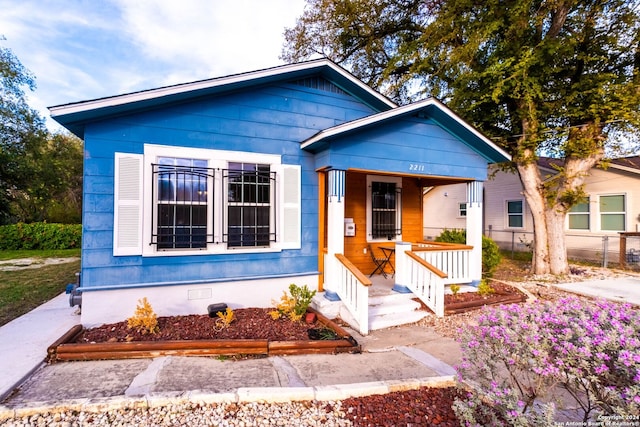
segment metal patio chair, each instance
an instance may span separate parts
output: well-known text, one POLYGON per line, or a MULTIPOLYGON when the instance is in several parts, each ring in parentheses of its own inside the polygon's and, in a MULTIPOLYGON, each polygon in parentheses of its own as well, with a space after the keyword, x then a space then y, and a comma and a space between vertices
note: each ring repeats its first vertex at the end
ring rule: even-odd
POLYGON ((375 255, 373 248, 369 243, 368 248, 368 252, 372 260, 376 267, 369 277, 371 277, 378 272, 383 275, 386 280, 387 274, 384 268, 389 263, 389 259, 386 257, 380 257, 375 255))

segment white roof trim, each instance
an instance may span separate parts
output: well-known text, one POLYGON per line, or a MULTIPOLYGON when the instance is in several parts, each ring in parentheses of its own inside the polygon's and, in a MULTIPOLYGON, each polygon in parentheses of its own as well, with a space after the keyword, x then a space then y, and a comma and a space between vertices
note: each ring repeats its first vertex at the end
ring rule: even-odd
POLYGON ((289 64, 261 70, 187 83, 147 90, 104 98, 49 107, 52 117, 69 114, 122 105, 181 93, 222 86, 257 79, 274 76, 288 72, 299 71, 325 66, 330 68, 391 107, 396 107, 396 104, 349 73, 345 69, 326 59, 321 59, 301 63, 289 64))
POLYGON ((301 148, 303 149, 323 139, 370 124, 392 118, 400 115, 407 114, 431 105, 435 105, 443 112, 472 133, 486 144, 510 160, 511 156, 485 136, 454 113, 447 107, 435 98, 429 98, 420 101, 383 112, 345 123, 319 132, 301 144, 301 148))
POLYGON ((608 168, 612 168, 631 173, 636 174, 640 174, 640 169, 626 166, 617 164, 616 164, 612 162, 608 164, 608 168))

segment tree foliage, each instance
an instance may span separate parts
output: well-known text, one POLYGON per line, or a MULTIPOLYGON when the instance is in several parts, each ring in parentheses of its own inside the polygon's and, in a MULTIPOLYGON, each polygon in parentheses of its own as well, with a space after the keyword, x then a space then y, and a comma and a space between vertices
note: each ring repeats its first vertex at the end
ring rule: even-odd
POLYGON ((563 235, 565 213, 583 196, 584 177, 609 154, 620 153, 620 134, 632 139, 640 127, 640 2, 636 0, 492 0, 480 2, 469 0, 394 1, 390 0, 310 0, 295 27, 285 31, 286 41, 282 56, 287 61, 298 61, 322 54, 349 68, 357 76, 401 103, 425 96, 438 97, 510 152, 524 187, 524 194, 534 216, 535 240, 534 272, 564 274, 568 269, 564 240, 549 237, 563 235), (554 180, 541 176, 535 162, 541 154, 564 159, 554 180))
POLYGON ((27 104, 25 89, 35 90, 35 78, 20 62, 10 49, 0 46, 0 224, 16 222, 31 222, 47 220, 51 222, 80 222, 82 160, 81 141, 69 134, 50 134, 46 128, 43 118, 27 104))
POLYGON ((30 151, 27 160, 27 167, 31 174, 25 185, 14 190, 11 211, 12 217, 21 222, 35 222, 44 221, 60 223, 81 223, 82 177, 82 167, 83 163, 82 142, 76 137, 68 133, 47 134, 44 141, 30 151))

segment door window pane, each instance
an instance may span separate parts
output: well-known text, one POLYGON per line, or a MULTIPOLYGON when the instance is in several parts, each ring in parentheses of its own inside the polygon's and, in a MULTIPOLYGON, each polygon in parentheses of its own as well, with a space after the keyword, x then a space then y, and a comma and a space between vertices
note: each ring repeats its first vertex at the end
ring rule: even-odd
POLYGON ((371 214, 372 223, 371 230, 373 238, 385 238, 391 240, 401 233, 401 225, 399 219, 399 213, 397 207, 400 205, 398 200, 400 194, 394 182, 377 182, 375 181, 371 183, 371 200, 372 216, 371 214))

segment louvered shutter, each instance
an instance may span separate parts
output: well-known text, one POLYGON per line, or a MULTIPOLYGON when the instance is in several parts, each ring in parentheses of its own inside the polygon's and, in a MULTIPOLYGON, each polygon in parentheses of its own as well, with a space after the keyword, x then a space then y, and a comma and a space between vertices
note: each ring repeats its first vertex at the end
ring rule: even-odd
POLYGON ((114 256, 137 255, 142 255, 142 234, 143 166, 143 154, 115 153, 114 190, 114 241, 113 252, 114 256))
POLYGON ((281 173, 279 190, 281 195, 280 199, 282 204, 281 209, 282 214, 280 224, 281 230, 279 234, 280 236, 279 247, 283 249, 299 249, 301 246, 301 169, 299 165, 281 165, 281 173))

